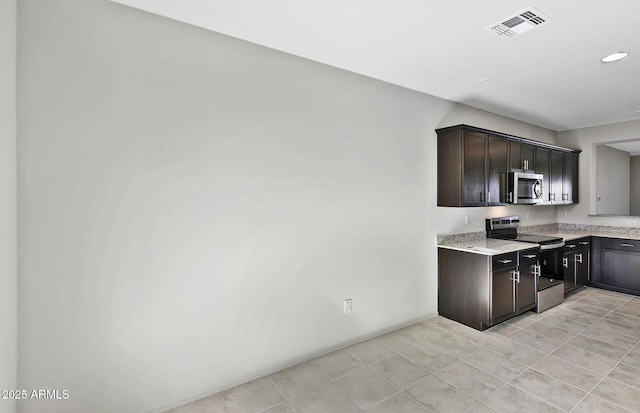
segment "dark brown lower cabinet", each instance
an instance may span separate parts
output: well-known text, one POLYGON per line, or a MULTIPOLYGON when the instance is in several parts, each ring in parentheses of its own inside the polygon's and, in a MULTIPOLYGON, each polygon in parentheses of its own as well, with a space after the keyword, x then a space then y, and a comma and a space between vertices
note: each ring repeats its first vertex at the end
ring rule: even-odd
POLYGON ((539 253, 537 249, 532 250, 519 251, 518 261, 519 281, 517 288, 517 300, 518 314, 529 310, 536 306, 537 292, 537 284, 539 253))
POLYGON ((576 282, 577 286, 584 286, 589 284, 590 280, 591 265, 590 262, 590 247, 588 247, 580 250, 576 251, 575 257, 576 277, 576 282))
POLYGON ((591 259, 592 270, 591 285, 617 291, 631 294, 640 295, 640 240, 597 237, 593 237, 592 244, 592 261, 591 259))
POLYGON ((570 293, 588 284, 590 279, 590 259, 591 237, 585 237, 576 240, 566 241, 564 249, 563 260, 564 289, 566 294, 570 293))
POLYGON ((564 290, 565 294, 569 293, 577 289, 576 276, 575 256, 575 252, 571 252, 563 254, 563 264, 564 286, 564 290))
POLYGON ((494 325, 513 317, 517 314, 516 301, 516 286, 514 281, 516 268, 516 262, 515 259, 513 267, 491 272, 491 324, 494 325))
POLYGON ((535 308, 537 287, 536 282, 536 267, 538 260, 538 248, 534 249, 491 256, 440 247, 438 251, 438 311, 440 315, 479 330, 491 327, 517 315, 535 308))

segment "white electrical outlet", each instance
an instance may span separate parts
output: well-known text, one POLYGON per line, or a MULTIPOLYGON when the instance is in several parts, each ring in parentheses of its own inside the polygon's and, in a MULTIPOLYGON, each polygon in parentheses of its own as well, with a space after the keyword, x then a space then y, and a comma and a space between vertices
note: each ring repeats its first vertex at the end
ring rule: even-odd
POLYGON ((466 225, 470 224, 470 217, 469 215, 465 215, 465 223, 466 225))
POLYGON ((346 299, 344 302, 344 313, 350 313, 352 310, 352 299, 346 299))
POLYGON ((565 217, 565 219, 568 215, 568 213, 565 209, 565 211, 563 211, 563 217, 565 217))

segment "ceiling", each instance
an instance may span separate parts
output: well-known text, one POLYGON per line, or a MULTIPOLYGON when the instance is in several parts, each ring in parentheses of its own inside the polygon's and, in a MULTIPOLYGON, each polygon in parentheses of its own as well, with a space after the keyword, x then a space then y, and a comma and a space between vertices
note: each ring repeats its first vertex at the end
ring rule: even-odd
POLYGON ((640 2, 636 0, 612 0, 605 2, 541 0, 456 0, 340 0, 111 0, 127 5, 255 43, 436 96, 465 104, 558 131, 630 120, 640 120, 640 2), (531 6, 551 19, 533 29, 513 37, 501 36, 487 28, 531 6), (625 60, 605 64, 599 60, 603 57, 618 50, 631 53, 625 60))
POLYGON ((635 156, 640 155, 640 141, 636 140, 635 141, 631 141, 615 143, 608 143, 605 145, 613 148, 624 151, 629 153, 630 156, 635 156))

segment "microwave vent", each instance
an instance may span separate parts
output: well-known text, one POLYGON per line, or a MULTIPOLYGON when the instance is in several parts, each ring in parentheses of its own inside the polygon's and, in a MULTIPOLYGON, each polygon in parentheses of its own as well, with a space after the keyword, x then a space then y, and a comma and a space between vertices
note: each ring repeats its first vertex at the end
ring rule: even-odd
POLYGON ((503 37, 512 37, 540 26, 552 20, 552 19, 532 6, 529 7, 504 19, 491 25, 486 29, 494 32, 503 37))

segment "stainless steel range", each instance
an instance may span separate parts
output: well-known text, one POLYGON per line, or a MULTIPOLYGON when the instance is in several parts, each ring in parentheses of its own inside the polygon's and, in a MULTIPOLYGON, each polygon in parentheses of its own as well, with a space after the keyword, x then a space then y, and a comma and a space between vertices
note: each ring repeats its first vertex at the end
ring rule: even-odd
POLYGON ((491 218, 486 219, 486 224, 487 238, 510 240, 538 244, 541 249, 537 285, 538 294, 536 311, 539 313, 560 303, 564 300, 564 282, 562 266, 563 250, 565 243, 563 238, 519 233, 518 230, 520 221, 518 216, 509 216, 505 217, 491 218))

